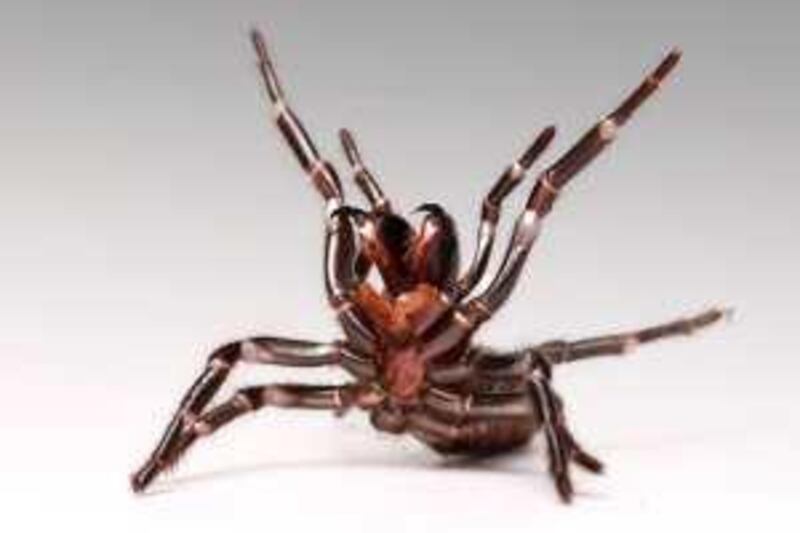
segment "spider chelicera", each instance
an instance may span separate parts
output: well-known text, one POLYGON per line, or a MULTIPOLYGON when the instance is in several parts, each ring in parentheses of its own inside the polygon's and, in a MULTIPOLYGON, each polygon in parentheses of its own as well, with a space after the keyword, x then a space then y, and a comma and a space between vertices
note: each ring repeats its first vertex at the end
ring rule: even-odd
POLYGON ((527 149, 501 174, 483 200, 476 248, 469 266, 461 272, 455 221, 437 204, 423 204, 419 209, 424 215, 417 230, 395 210, 363 161, 352 134, 341 129, 341 142, 357 184, 371 205, 367 211, 345 204, 341 184, 334 166, 322 157, 285 98, 262 34, 253 30, 252 40, 268 97, 274 109, 277 126, 326 205, 325 276, 327 295, 344 332, 343 339, 325 343, 274 337, 256 337, 226 344, 212 352, 202 373, 185 394, 173 418, 151 456, 131 478, 133 490, 142 491, 164 470, 174 465, 194 443, 237 418, 267 406, 329 410, 340 415, 352 408, 366 410, 375 429, 396 434, 409 433, 440 453, 482 456, 506 452, 524 445, 541 430, 546 440, 550 471, 561 499, 568 502, 573 494, 570 472, 571 462, 599 474, 604 465, 580 446, 566 424, 563 402, 551 386, 552 366, 592 357, 623 354, 639 344, 674 335, 687 334, 718 321, 727 311, 716 307, 695 316, 644 329, 574 341, 552 341, 506 353, 473 343, 474 334, 508 299, 559 191, 613 141, 617 132, 677 65, 681 53, 674 49, 618 107, 592 127, 571 149, 538 174, 522 213, 518 217, 498 271, 482 291, 475 291, 487 269, 503 201, 518 185, 555 135, 553 126, 541 130, 527 149), (353 378, 350 382, 329 385, 271 384, 242 388, 228 400, 209 406, 233 367, 243 362, 297 367, 340 366, 353 378), (378 272, 380 285, 367 280, 373 270, 378 272))

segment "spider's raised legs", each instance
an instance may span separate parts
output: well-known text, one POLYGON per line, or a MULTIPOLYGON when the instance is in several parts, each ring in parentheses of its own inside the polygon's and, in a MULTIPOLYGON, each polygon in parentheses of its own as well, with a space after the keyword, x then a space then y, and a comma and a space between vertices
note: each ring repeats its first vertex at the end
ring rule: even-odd
POLYGON ((266 91, 275 111, 277 126, 292 149, 300 165, 311 178, 314 185, 323 198, 328 215, 326 231, 326 283, 330 302, 337 312, 339 321, 360 349, 371 349, 376 339, 354 307, 351 294, 360 281, 354 277, 354 270, 358 255, 356 248, 356 238, 352 222, 348 217, 337 211, 343 205, 343 194, 338 174, 331 163, 321 158, 312 140, 299 119, 287 103, 263 35, 255 28, 251 33, 251 38, 266 91))
POLYGON ((132 487, 137 491, 141 491, 162 471, 169 466, 181 447, 182 433, 195 422, 225 381, 233 367, 240 362, 246 362, 298 367, 321 366, 343 364, 356 374, 368 375, 371 371, 370 364, 338 343, 321 343, 269 337, 259 337, 224 345, 212 353, 204 370, 184 395, 176 412, 151 456, 131 478, 132 487))
POLYGON ((258 58, 258 62, 260 70, 268 96, 273 105, 277 126, 294 153, 300 165, 311 178, 314 185, 326 201, 329 208, 334 208, 341 204, 342 192, 340 180, 333 165, 321 158, 312 140, 305 129, 302 123, 287 103, 264 38, 260 31, 253 29, 251 33, 251 39, 258 58))
POLYGON ((457 301, 470 292, 481 280, 487 268, 494 242, 496 229, 498 223, 503 201, 517 186, 522 180, 529 169, 549 145, 555 134, 555 127, 551 126, 543 130, 521 156, 512 163, 498 178, 483 200, 481 211, 481 216, 476 247, 472 261, 467 270, 459 280, 455 289, 457 294, 452 295, 452 300, 457 301))
POLYGON ((680 52, 674 49, 618 107, 594 126, 571 148, 553 164, 540 173, 526 203, 523 213, 518 217, 501 265, 489 286, 480 294, 459 305, 454 309, 453 318, 445 328, 437 331, 426 347, 424 359, 433 360, 465 343, 483 322, 489 319, 505 303, 515 287, 527 258, 539 234, 542 221, 549 213, 560 190, 610 144, 615 137, 617 128, 625 124, 635 111, 658 87, 679 61, 680 52))
POLYGON ((475 310, 479 321, 485 321, 505 302, 515 286, 527 257, 538 236, 542 220, 548 215, 559 192, 570 180, 584 168, 614 140, 617 128, 623 126, 644 101, 654 92, 679 61, 680 52, 674 49, 631 94, 613 111, 594 126, 570 149, 554 163, 540 174, 529 197, 524 211, 518 219, 499 272, 486 290, 467 304, 475 310))
POLYGON ((346 129, 341 129, 339 133, 341 143, 346 156, 353 169, 355 182, 360 189, 367 198, 375 212, 391 212, 391 206, 389 200, 387 199, 372 173, 363 161, 352 133, 346 129))
POLYGON ((348 338, 358 350, 371 354, 376 348, 378 341, 366 318, 355 302, 355 297, 362 280, 363 272, 358 272, 357 265, 360 251, 357 246, 355 226, 350 213, 351 208, 338 208, 328 218, 325 242, 325 285, 329 302, 335 311, 338 319, 348 338))

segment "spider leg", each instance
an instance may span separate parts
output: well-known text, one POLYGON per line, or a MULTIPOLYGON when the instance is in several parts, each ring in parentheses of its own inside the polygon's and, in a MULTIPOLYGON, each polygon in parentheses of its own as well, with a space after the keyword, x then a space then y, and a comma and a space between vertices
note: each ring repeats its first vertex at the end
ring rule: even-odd
POLYGON ((524 211, 519 215, 500 267, 490 284, 483 292, 461 304, 454 305, 452 319, 444 328, 433 333, 425 348, 425 359, 432 360, 464 343, 477 329, 480 325, 494 315, 507 300, 516 285, 525 262, 539 234, 543 219, 548 215, 561 188, 600 153, 614 139, 617 128, 625 124, 635 111, 656 89, 676 65, 680 58, 680 52, 674 49, 616 109, 592 128, 564 155, 540 174, 527 200, 524 211))
POLYGON ((617 129, 626 123, 633 113, 656 89, 677 63, 681 53, 674 49, 631 94, 612 112, 593 127, 565 154, 540 174, 527 201, 525 209, 518 219, 499 271, 487 289, 466 304, 475 310, 480 322, 486 320, 502 306, 509 296, 517 282, 525 261, 538 236, 542 220, 547 216, 558 193, 568 181, 584 168, 614 139, 617 129))
POLYGON ((458 300, 467 294, 480 282, 487 268, 494 242, 496 230, 503 201, 517 186, 523 179, 526 173, 551 142, 555 134, 555 126, 549 126, 539 133, 532 143, 527 148, 497 179, 483 200, 476 248, 470 265, 458 282, 455 289, 456 293, 452 296, 452 300, 458 300))
POLYGON ((150 461, 132 477, 131 483, 134 490, 138 492, 144 490, 158 474, 176 465, 185 452, 199 439, 210 434, 243 415, 268 406, 287 408, 298 408, 332 410, 341 410, 349 406, 355 392, 353 385, 335 386, 327 385, 272 384, 260 386, 253 386, 240 389, 232 397, 193 419, 182 427, 181 431, 176 435, 175 444, 168 452, 150 461))
POLYGON ((484 348, 478 348, 465 365, 448 374, 441 372, 430 377, 437 382, 458 388, 468 385, 474 394, 467 396, 432 387, 420 398, 425 410, 409 418, 410 431, 440 451, 473 454, 502 452, 525 442, 537 428, 541 428, 546 438, 550 472, 563 501, 570 501, 573 491, 569 469, 571 461, 594 473, 602 473, 603 464, 579 445, 567 426, 562 401, 551 387, 549 373, 540 366, 547 363, 527 352, 498 353, 484 348))
POLYGON ((729 309, 713 308, 691 317, 676 320, 650 327, 628 332, 588 338, 570 342, 560 340, 550 341, 533 347, 528 351, 539 356, 553 364, 565 363, 595 357, 610 355, 624 355, 641 344, 669 337, 681 335, 689 335, 700 329, 710 326, 732 313, 729 309))
POLYGON ((336 309, 343 327, 361 347, 369 347, 374 338, 364 321, 353 308, 349 293, 354 285, 353 276, 358 255, 352 223, 345 217, 336 214, 336 210, 342 206, 343 194, 340 181, 334 167, 327 161, 321 158, 312 140, 299 119, 287 103, 263 34, 255 28, 251 32, 251 40, 258 59, 258 63, 266 91, 275 111, 277 126, 294 153, 300 165, 311 178, 314 185, 325 201, 328 214, 328 224, 326 234, 326 285, 329 290, 329 298, 336 309))
POLYGON ((563 440, 571 450, 573 461, 580 466, 593 473, 600 474, 604 472, 604 466, 601 461, 583 449, 578 443, 566 425, 561 425, 559 429, 563 440))
POLYGON ((673 49, 660 63, 621 104, 583 135, 578 142, 551 166, 540 174, 537 184, 528 201, 528 206, 536 211, 540 216, 544 216, 549 210, 559 190, 584 168, 615 139, 618 128, 624 126, 637 109, 653 94, 678 63, 681 57, 681 50, 673 49))
POLYGON ((300 120, 288 104, 286 100, 263 35, 259 30, 253 29, 251 33, 251 40, 258 59, 259 67, 267 94, 273 106, 277 125, 284 138, 291 148, 303 170, 309 175, 315 187, 322 196, 328 205, 329 211, 339 206, 343 195, 340 181, 335 169, 332 164, 321 158, 313 142, 300 120))
POLYGON ((376 179, 369 169, 363 161, 352 133, 346 129, 341 129, 339 133, 342 146, 348 160, 353 170, 355 182, 359 188, 367 198, 373 209, 378 212, 391 212, 391 206, 389 201, 385 196, 376 179))
POLYGON ((585 451, 578 444, 566 425, 562 402, 550 385, 549 380, 533 376, 530 380, 530 389, 539 409, 548 450, 550 472, 554 480, 558 492, 563 501, 570 502, 574 492, 570 474, 570 462, 573 462, 594 473, 603 473, 603 463, 585 451))
POLYGON ((356 241, 356 229, 354 219, 361 216, 355 208, 342 207, 337 209, 329 216, 326 231, 325 258, 325 285, 329 301, 337 315, 338 319, 348 338, 355 348, 365 353, 373 353, 377 345, 377 338, 364 314, 355 303, 354 297, 362 281, 363 270, 359 272, 357 266, 359 252, 356 241))
POLYGON ((172 456, 180 446, 180 435, 183 430, 194 422, 225 381, 234 365, 240 362, 246 362, 301 367, 341 364, 355 373, 369 371, 369 364, 339 343, 319 343, 270 337, 258 337, 224 345, 212 353, 203 371, 184 395, 175 414, 150 457, 132 479, 133 490, 142 490, 148 485, 166 459, 172 456))

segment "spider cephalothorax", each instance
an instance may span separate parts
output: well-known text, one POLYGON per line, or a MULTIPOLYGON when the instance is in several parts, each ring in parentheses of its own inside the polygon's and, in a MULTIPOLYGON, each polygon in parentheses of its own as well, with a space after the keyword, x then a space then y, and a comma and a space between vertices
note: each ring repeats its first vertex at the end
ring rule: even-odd
POLYGON ((552 341, 511 352, 501 352, 473 343, 474 334, 508 299, 560 189, 613 141, 617 131, 662 82, 680 59, 679 51, 672 51, 617 108, 592 127, 571 149, 539 173, 516 224, 497 273, 483 290, 475 291, 487 270, 503 200, 515 189, 554 137, 554 127, 544 128, 521 155, 498 178, 483 200, 476 248, 468 267, 462 272, 454 220, 437 203, 420 205, 421 221, 416 226, 395 211, 361 157, 352 135, 345 129, 339 135, 356 182, 370 204, 366 210, 345 203, 340 181, 333 164, 323 159, 285 98, 261 33, 254 31, 252 37, 268 96, 275 109, 277 126, 323 199, 326 207, 325 276, 327 295, 345 334, 340 341, 321 343, 274 337, 255 337, 224 345, 212 353, 204 370, 186 394, 157 448, 132 478, 133 490, 142 491, 160 472, 173 465, 194 442, 242 415, 267 406, 324 409, 341 414, 352 408, 366 410, 375 428, 392 433, 409 433, 439 452, 481 455, 505 452, 526 443, 540 430, 546 438, 550 469, 561 498, 569 501, 573 492, 569 470, 571 462, 598 473, 603 465, 579 446, 566 424, 563 402, 551 387, 552 366, 589 357, 620 354, 641 343, 676 334, 686 334, 720 320, 725 311, 716 308, 692 317, 641 330, 574 341, 552 341), (243 388, 226 401, 208 407, 233 366, 242 362, 300 367, 338 365, 352 376, 352 382, 333 385, 273 384, 243 388))

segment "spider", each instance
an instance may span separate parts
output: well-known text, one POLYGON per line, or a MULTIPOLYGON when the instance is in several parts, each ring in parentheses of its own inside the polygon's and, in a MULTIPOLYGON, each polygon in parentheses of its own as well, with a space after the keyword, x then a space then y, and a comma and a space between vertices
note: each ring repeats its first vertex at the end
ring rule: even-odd
POLYGON ((557 340, 512 351, 500 351, 472 342, 477 330, 507 302, 559 191, 610 144, 619 130, 679 63, 681 52, 673 49, 628 97, 584 134, 571 149, 539 173, 516 224, 497 272, 482 292, 475 291, 486 272, 503 203, 554 138, 555 128, 545 127, 515 161, 506 168, 483 199, 476 249, 468 267, 460 274, 458 243, 454 219, 438 204, 426 203, 417 209, 424 215, 417 229, 397 213, 362 158, 352 134, 343 128, 339 136, 358 187, 371 205, 368 211, 345 204, 340 180, 332 164, 320 156, 312 140, 286 99, 262 34, 253 29, 251 39, 278 128, 323 201, 326 209, 324 276, 327 295, 343 331, 343 339, 326 343, 267 336, 249 338, 221 346, 210 355, 204 369, 183 397, 160 442, 142 467, 130 477, 133 491, 143 491, 163 471, 175 465, 193 444, 243 415, 268 407, 319 409, 342 415, 352 409, 366 410, 375 429, 395 434, 409 434, 439 453, 467 456, 487 456, 507 452, 527 444, 535 434, 544 434, 550 472, 561 499, 569 503, 574 493, 570 475, 571 463, 600 474, 604 465, 577 442, 566 422, 564 404, 551 385, 553 366, 599 356, 624 354, 641 343, 692 332, 720 320, 728 311, 717 307, 694 316, 635 331, 572 341, 557 340), (303 367, 339 366, 353 379, 340 384, 320 385, 292 383, 249 386, 213 407, 208 407, 233 367, 242 363, 303 367))

